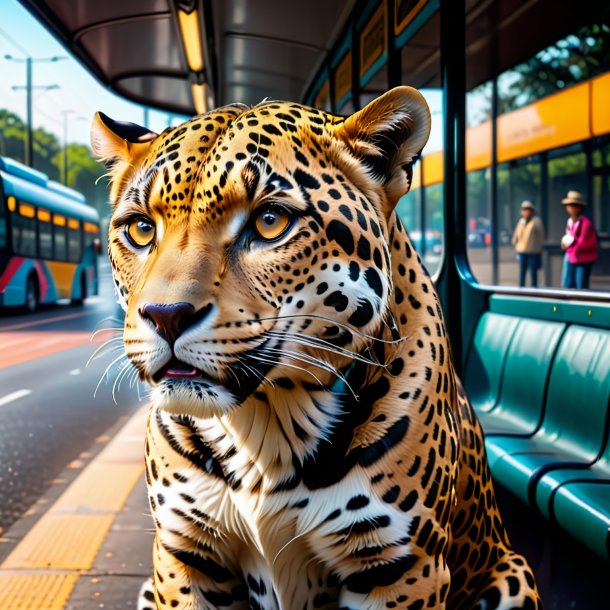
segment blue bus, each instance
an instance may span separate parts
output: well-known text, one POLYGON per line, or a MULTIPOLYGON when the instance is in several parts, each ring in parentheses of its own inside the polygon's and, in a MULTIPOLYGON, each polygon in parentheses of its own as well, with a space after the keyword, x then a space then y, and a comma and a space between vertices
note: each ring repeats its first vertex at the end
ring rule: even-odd
POLYGON ((98 211, 88 205, 83 195, 49 179, 47 175, 8 158, 0 157, 0 307, 22 307, 33 313, 40 304, 53 303, 59 299, 68 298, 75 304, 83 303, 84 298, 98 293, 97 255, 100 251, 100 227, 98 211))

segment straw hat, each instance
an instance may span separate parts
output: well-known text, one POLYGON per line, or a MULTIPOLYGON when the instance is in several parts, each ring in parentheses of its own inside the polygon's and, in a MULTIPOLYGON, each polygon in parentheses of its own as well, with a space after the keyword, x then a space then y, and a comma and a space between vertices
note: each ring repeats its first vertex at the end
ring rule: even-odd
POLYGON ((521 204, 521 210, 527 210, 527 209, 531 210, 535 210, 535 208, 531 201, 527 200, 524 200, 521 204))
POLYGON ((587 205, 582 194, 577 191, 569 191, 564 199, 562 199, 562 205, 579 205, 583 207, 587 205))

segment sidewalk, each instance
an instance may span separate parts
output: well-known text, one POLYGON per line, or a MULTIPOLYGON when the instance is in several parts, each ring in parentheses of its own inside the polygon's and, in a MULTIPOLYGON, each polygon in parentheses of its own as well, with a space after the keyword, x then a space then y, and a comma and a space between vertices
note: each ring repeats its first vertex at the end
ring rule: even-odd
POLYGON ((135 609, 138 591, 143 581, 151 575, 152 529, 143 474, 144 432, 148 407, 138 410, 54 501, 46 512, 24 533, 27 515, 0 539, 0 556, 7 555, 0 564, 0 610, 91 610, 97 608, 109 610, 135 609))

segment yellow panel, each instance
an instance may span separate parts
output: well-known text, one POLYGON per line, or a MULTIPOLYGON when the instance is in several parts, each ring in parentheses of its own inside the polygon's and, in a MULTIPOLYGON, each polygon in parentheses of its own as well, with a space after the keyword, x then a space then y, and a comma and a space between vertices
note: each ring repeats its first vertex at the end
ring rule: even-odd
POLYGON ((443 150, 437 151, 425 156, 422 160, 423 164, 423 173, 424 185, 427 186, 443 182, 444 175, 443 158, 443 150))
POLYGON ((42 209, 38 209, 38 219, 43 222, 50 222, 51 218, 51 213, 46 210, 42 209))
POLYGON ((53 218, 53 223, 56 225, 61 226, 65 226, 66 224, 66 218, 63 216, 55 214, 53 218))
POLYGON ((329 82, 327 79, 322 86, 316 97, 314 101, 314 107, 321 109, 326 109, 327 103, 329 97, 330 89, 329 82))
POLYGON ((608 73, 591 81, 592 109, 592 128, 593 136, 599 136, 610 132, 610 73, 608 73))
POLYGON ((78 230, 80 227, 80 222, 77 220, 73 219, 69 218, 71 219, 68 219, 68 226, 70 229, 74 229, 78 230))
POLYGON ((72 570, 89 570, 114 520, 114 514, 98 515, 62 515, 48 514, 38 521, 2 564, 2 569, 33 568, 44 568, 72 570))
POLYGON ((9 196, 7 200, 8 206, 9 211, 14 212, 16 208, 16 200, 14 196, 9 196))
POLYGON ((74 275, 77 265, 74 263, 51 261, 47 261, 46 263, 55 283, 58 295, 58 298, 66 298, 71 296, 74 275))
POLYGON ((19 207, 19 212, 22 216, 30 218, 34 218, 35 216, 35 209, 33 206, 26 204, 20 204, 19 207))
POLYGON ((1 573, 0 578, 0 609, 5 610, 63 610, 78 579, 78 574, 21 574, 1 573))
POLYGON ((522 157, 591 138, 589 119, 590 88, 587 82, 544 98, 537 102, 498 117, 498 161, 502 162, 522 157))
POLYGON ((114 464, 94 462, 82 472, 75 483, 68 488, 53 508, 53 513, 88 513, 94 511, 120 511, 136 483, 143 474, 144 469, 141 445, 140 448, 140 460, 143 464, 114 464))
POLYGON ((384 52, 387 48, 386 8, 386 3, 384 0, 373 14, 369 20, 366 26, 360 35, 360 47, 361 51, 360 58, 360 76, 363 76, 366 72, 384 52))
POLYGON ((99 227, 93 223, 85 222, 84 224, 84 228, 85 232, 92 233, 99 233, 99 227))
POLYGON ((491 163, 491 143, 492 137, 491 120, 488 120, 483 123, 467 129, 466 136, 466 167, 467 171, 472 171, 488 167, 491 163))
POLYGON ((352 54, 350 50, 338 65, 335 72, 334 79, 335 100, 338 102, 340 100, 351 91, 352 83, 352 54))
POLYGON ((404 29, 416 16, 427 2, 427 0, 416 0, 415 2, 412 0, 395 0, 395 34, 397 35, 401 33, 404 29))

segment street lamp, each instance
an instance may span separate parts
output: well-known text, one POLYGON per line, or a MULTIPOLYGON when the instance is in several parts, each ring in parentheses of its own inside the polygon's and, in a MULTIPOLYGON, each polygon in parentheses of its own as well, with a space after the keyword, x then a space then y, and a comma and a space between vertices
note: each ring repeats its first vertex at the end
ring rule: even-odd
POLYGON ((49 90, 58 89, 60 85, 55 85, 35 87, 32 84, 32 69, 33 63, 55 62, 69 58, 62 56, 55 56, 47 58, 33 58, 29 56, 23 58, 15 57, 7 53, 4 58, 7 60, 26 64, 26 86, 13 86, 12 89, 18 90, 26 89, 26 100, 27 124, 26 135, 25 158, 26 165, 33 166, 33 138, 32 107, 32 90, 35 89, 49 90))

